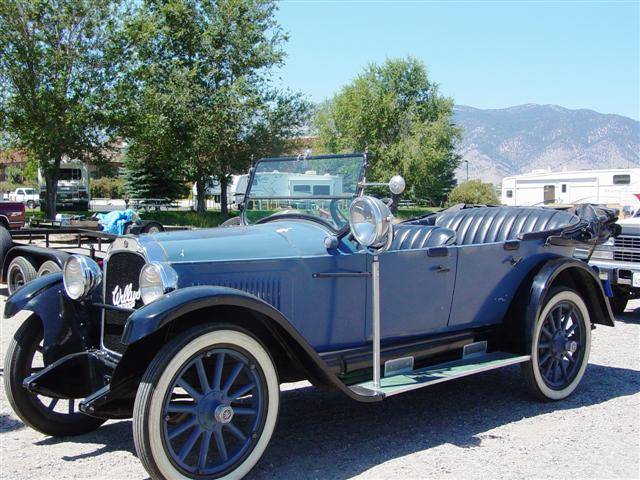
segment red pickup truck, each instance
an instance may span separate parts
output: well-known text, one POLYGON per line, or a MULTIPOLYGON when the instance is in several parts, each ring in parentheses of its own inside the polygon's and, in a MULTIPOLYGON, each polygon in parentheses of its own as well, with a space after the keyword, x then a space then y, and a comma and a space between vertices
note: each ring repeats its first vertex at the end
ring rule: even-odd
POLYGON ((25 223, 25 204, 21 202, 6 202, 2 201, 0 204, 0 225, 7 229, 19 229, 23 227, 25 223))

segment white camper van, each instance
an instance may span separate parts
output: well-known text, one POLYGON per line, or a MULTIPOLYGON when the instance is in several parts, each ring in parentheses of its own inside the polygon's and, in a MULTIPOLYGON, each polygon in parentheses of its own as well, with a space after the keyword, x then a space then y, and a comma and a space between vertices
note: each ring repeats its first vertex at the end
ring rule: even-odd
MULTIPOLYGON (((90 203, 89 172, 86 164, 79 161, 63 161, 60 165, 60 171, 57 186, 57 197, 56 206, 61 209, 84 210, 88 210, 90 203)), ((41 170, 38 170, 38 181, 41 205, 46 205, 46 184, 45 179, 41 170)))
POLYGON ((582 170, 560 172, 538 171, 504 178, 502 183, 501 200, 504 205, 521 206, 556 204, 594 203, 622 207, 628 215, 640 208, 640 167, 630 169, 582 170))

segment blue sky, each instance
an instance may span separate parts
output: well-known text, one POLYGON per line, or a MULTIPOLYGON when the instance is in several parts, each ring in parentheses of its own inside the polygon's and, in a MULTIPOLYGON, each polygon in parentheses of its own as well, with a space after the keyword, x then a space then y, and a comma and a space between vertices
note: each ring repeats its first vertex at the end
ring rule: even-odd
POLYGON ((614 113, 640 120, 640 1, 426 1, 308 1, 282 0, 279 5, 278 19, 289 35, 286 64, 279 72, 283 85, 304 92, 314 101, 320 101, 334 94, 370 62, 381 62, 390 57, 413 55, 426 63, 432 79, 440 84, 442 92, 455 98, 456 103, 483 108, 499 108, 526 103, 556 104, 569 108, 589 108, 604 113, 614 113))

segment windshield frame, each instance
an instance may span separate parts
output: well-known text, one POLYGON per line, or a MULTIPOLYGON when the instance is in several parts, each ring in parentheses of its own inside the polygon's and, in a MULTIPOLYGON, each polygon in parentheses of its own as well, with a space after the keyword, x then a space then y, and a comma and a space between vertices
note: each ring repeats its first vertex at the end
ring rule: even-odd
MULTIPOLYGON (((248 201, 252 199, 251 194, 251 190, 257 170, 257 166, 261 163, 306 160, 340 159, 360 157, 362 160, 358 176, 356 192, 352 195, 316 195, 300 197, 307 199, 338 199, 355 198, 362 195, 364 189, 363 185, 368 164, 366 153, 355 152, 351 153, 309 156, 303 155, 279 157, 268 157, 258 160, 250 170, 247 188, 242 203, 242 222, 245 226, 250 224, 246 221, 246 205, 248 201)), ((349 223, 338 229, 332 226, 328 223, 322 221, 315 217, 298 213, 278 213, 274 220, 286 218, 305 220, 309 220, 322 225, 338 233, 349 229, 349 223)), ((264 197, 260 196, 254 198, 285 199, 299 198, 292 196, 276 196, 264 197)), ((271 216, 264 218, 262 223, 266 222, 271 216)))

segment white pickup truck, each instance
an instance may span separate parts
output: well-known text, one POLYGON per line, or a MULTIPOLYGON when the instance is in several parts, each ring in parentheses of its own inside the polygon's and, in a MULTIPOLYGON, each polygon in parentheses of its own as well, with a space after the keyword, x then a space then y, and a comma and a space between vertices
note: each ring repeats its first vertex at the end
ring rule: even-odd
POLYGON ((39 203, 39 194, 36 189, 32 188, 17 188, 14 192, 9 193, 9 200, 11 201, 24 203, 28 208, 32 209, 36 207, 39 203))
POLYGON ((598 267, 600 278, 610 282, 613 295, 610 299, 611 306, 615 314, 623 313, 629 299, 640 298, 640 210, 631 218, 627 218, 617 222, 621 227, 621 234, 615 238, 611 238, 603 244, 596 247, 590 261, 591 265, 598 267))

